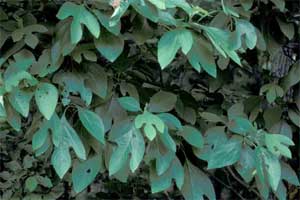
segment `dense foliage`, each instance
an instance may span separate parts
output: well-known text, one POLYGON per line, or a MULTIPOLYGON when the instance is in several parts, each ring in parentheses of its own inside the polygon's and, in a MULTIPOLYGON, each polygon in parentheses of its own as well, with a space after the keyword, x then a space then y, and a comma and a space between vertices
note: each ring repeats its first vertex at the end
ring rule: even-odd
POLYGON ((23 1, 6 0, 0 2, 0 149, 0 192, 2 199, 70 199, 74 197, 79 199, 106 198, 182 198, 192 200, 207 199, 267 199, 275 196, 279 199, 296 199, 299 182, 299 153, 300 102, 299 27, 300 17, 298 1, 270 0, 84 0, 63 1, 59 0, 23 1), (107 196, 100 196, 117 189, 119 195, 111 193, 107 196), (131 191, 123 192, 119 186, 131 191))

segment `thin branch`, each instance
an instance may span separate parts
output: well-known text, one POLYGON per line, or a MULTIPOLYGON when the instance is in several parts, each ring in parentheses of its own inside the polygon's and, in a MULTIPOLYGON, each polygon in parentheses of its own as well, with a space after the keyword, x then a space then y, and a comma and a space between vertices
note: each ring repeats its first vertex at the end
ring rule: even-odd
POLYGON ((225 183, 220 179, 215 176, 211 173, 207 171, 206 171, 211 177, 224 186, 228 189, 230 190, 237 196, 242 200, 246 200, 245 198, 230 186, 225 183))
POLYGON ((249 190, 254 193, 259 197, 261 197, 259 193, 254 189, 252 188, 248 185, 242 180, 237 176, 236 175, 232 170, 230 167, 227 167, 228 170, 232 177, 237 181, 243 186, 249 190))

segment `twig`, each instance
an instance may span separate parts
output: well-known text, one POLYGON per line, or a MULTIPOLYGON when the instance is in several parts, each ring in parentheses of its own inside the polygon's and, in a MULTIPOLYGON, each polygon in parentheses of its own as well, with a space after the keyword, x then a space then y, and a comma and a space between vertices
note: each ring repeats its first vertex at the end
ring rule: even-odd
POLYGON ((206 170, 205 170, 211 177, 224 186, 230 190, 242 200, 246 200, 245 198, 230 186, 229 186, 226 184, 220 179, 215 176, 211 173, 206 170))
POLYGON ((227 167, 228 170, 232 177, 237 181, 243 186, 249 190, 254 193, 259 197, 261 197, 259 193, 255 190, 249 186, 242 180, 238 177, 237 177, 230 167, 227 167))

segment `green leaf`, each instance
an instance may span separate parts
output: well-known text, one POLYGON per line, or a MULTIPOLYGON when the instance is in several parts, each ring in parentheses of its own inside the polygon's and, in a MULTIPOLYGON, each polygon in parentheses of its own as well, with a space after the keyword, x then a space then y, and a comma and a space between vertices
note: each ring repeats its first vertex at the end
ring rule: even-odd
POLYGON ((52 188, 53 186, 52 182, 47 176, 43 177, 44 176, 37 175, 36 178, 40 186, 41 185, 44 187, 48 188, 52 188))
POLYGON ((58 60, 55 63, 51 61, 51 49, 44 49, 41 56, 39 57, 37 62, 33 63, 30 69, 31 74, 36 74, 40 77, 45 77, 45 76, 54 72, 59 68, 62 63, 63 60, 61 56, 57 55, 52 55, 55 56, 56 56, 58 60))
POLYGON ((216 114, 208 112, 203 112, 199 115, 205 120, 211 122, 217 123, 219 122, 226 123, 226 121, 220 116, 216 114))
POLYGON ((147 136, 150 141, 151 141, 155 138, 156 134, 156 130, 160 132, 161 133, 165 132, 164 131, 165 126, 162 120, 157 116, 152 114, 152 113, 145 111, 143 112, 145 113, 138 115, 135 119, 135 127, 139 129, 143 127, 143 125, 145 125, 144 128, 145 135, 147 136))
POLYGON ((163 9, 162 10, 166 9, 166 0, 148 0, 159 9, 163 9))
POLYGON ((82 58, 84 58, 89 61, 96 62, 97 60, 97 56, 95 52, 91 50, 91 49, 90 45, 86 45, 82 44, 83 45, 77 45, 73 51, 72 50, 71 55, 74 60, 75 61, 80 64, 82 62, 82 58))
POLYGON ((226 1, 224 2, 224 0, 221 0, 222 4, 222 7, 225 14, 230 15, 231 15, 238 18, 239 16, 239 15, 236 10, 235 7, 234 8, 232 4, 231 6, 231 2, 226 1), (226 5, 225 3, 226 2, 226 5))
POLYGON ((8 123, 12 128, 18 132, 21 130, 21 117, 12 107, 8 102, 4 101, 4 107, 6 111, 6 116, 7 114, 6 118, 8 123))
POLYGON ((124 97, 118 98, 118 101, 123 108, 131 112, 136 112, 141 111, 140 105, 138 101, 135 98, 131 97, 127 96, 129 97, 124 97))
POLYGON ((247 117, 244 113, 244 107, 243 103, 235 103, 237 104, 233 104, 227 111, 227 115, 229 120, 232 120, 238 117, 246 118, 247 117))
POLYGON ((48 148, 50 144, 49 131, 50 129, 53 135, 53 143, 58 146, 59 145, 59 141, 56 140, 57 136, 59 136, 61 132, 61 123, 56 113, 54 113, 50 120, 44 120, 44 122, 39 126, 39 130, 34 133, 32 140, 32 146, 33 150, 35 150, 37 154, 44 153, 48 148))
POLYGON ((68 148, 66 147, 58 146, 60 147, 55 147, 54 151, 53 151, 51 159, 51 163, 53 166, 55 170, 55 171, 60 178, 61 180, 67 172, 68 170, 71 166, 71 157, 68 148))
POLYGON ((49 120, 55 111, 58 99, 58 92, 55 86, 49 83, 40 83, 37 88, 35 92, 35 100, 40 111, 44 116, 45 118, 49 120))
POLYGON ((289 109, 288 114, 288 115, 290 119, 296 126, 300 127, 300 122, 299 124, 300 120, 300 113, 295 111, 291 109, 289 109))
POLYGON ((291 139, 292 139, 293 134, 292 131, 291 127, 286 121, 282 120, 272 126, 270 130, 270 133, 283 135, 291 139))
POLYGON ((264 198, 265 199, 267 199, 269 195, 269 186, 267 182, 267 176, 265 173, 265 169, 263 157, 263 148, 259 146, 256 148, 255 149, 255 165, 257 174, 256 174, 255 178, 257 187, 260 193, 264 198))
POLYGON ((264 112, 263 116, 265 124, 265 128, 270 129, 274 124, 278 123, 281 119, 282 113, 283 111, 281 107, 279 106, 275 106, 273 107, 267 108, 264 112))
POLYGON ((29 191, 30 192, 32 192, 37 188, 38 184, 37 180, 35 176, 30 176, 32 177, 28 177, 25 182, 25 189, 29 191))
MULTIPOLYGON (((264 148, 260 147, 256 147, 255 151, 256 159, 256 169, 259 179, 260 183, 265 185, 267 181, 268 183, 274 191, 276 191, 280 181, 281 177, 281 168, 280 163, 278 157, 274 155, 264 148)), ((268 193, 265 188, 262 192, 267 193, 268 193)))
POLYGON ((247 46, 249 49, 253 49, 256 45, 257 41, 257 36, 255 27, 248 21, 246 20, 240 19, 236 19, 236 31, 239 42, 237 42, 241 44, 241 40, 245 35, 245 42, 247 46))
POLYGON ((249 147, 250 146, 246 146, 242 148, 241 153, 240 159, 236 165, 235 164, 235 168, 237 171, 246 182, 249 183, 253 178, 255 174, 254 175, 255 165, 255 154, 254 150, 249 147))
POLYGON ((173 14, 167 11, 158 10, 158 23, 160 23, 171 26, 178 26, 178 22, 173 15, 173 14))
POLYGON ((285 0, 271 0, 281 12, 283 12, 285 8, 285 0))
POLYGON ((275 191, 276 191, 280 181, 281 177, 281 168, 280 163, 277 157, 266 151, 264 154, 263 154, 266 167, 267 174, 269 185, 270 183, 271 188, 275 191))
POLYGON ((134 172, 138 167, 143 158, 144 153, 145 149, 145 145, 144 140, 139 130, 134 127, 127 119, 118 123, 113 126, 109 134, 109 140, 114 141, 117 145, 110 158, 109 165, 109 175, 112 175, 116 173, 125 165, 130 154, 131 154, 130 163, 129 163, 131 172, 134 172))
POLYGON ((250 10, 254 2, 254 0, 241 0, 242 7, 246 10, 250 10))
POLYGON ((298 186, 300 185, 298 176, 297 175, 295 172, 287 163, 281 162, 281 175, 282 179, 283 179, 292 184, 298 186))
POLYGON ((149 143, 149 145, 147 149, 147 153, 145 156, 145 162, 150 165, 151 161, 155 161, 155 165, 156 173, 159 177, 160 176, 165 172, 168 170, 171 165, 172 162, 176 156, 175 152, 166 148, 165 147, 159 138, 156 138, 153 142, 149 143))
POLYGON ((177 186, 177 188, 181 189, 182 186, 184 181, 184 170, 180 162, 177 157, 175 157, 167 171, 166 171, 161 175, 160 176, 156 174, 156 169, 155 171, 153 164, 150 168, 150 174, 151 192, 153 193, 160 192, 165 190, 169 188, 172 184, 172 180, 174 179, 177 186))
POLYGON ((194 42, 192 47, 190 51, 188 52, 187 57, 190 63, 193 67, 193 68, 199 72, 203 69, 211 76, 216 78, 217 76, 217 69, 213 55, 212 49, 209 47, 209 43, 199 37, 196 40, 194 36, 194 42))
POLYGON ((208 169, 220 168, 223 167, 231 165, 237 162, 240 158, 242 145, 242 141, 240 137, 233 136, 232 138, 225 143, 222 144, 218 144, 211 153, 209 158, 208 159, 208 169))
MULTIPOLYGON (((158 149, 158 151, 156 157, 156 172, 159 176, 163 174, 170 166, 172 162, 176 156, 175 152, 169 151, 163 154, 160 153, 158 149)), ((157 147, 162 147, 158 145, 157 147)))
MULTIPOLYGON (((47 32, 48 29, 44 26, 39 24, 34 24, 23 27, 19 29, 14 30, 11 35, 14 42, 21 40, 25 34, 25 38, 29 35, 33 35, 34 32, 42 33, 47 32)), ((30 46, 31 45, 26 42, 26 44, 30 46)))
POLYGON ((90 104, 92 100, 92 93, 91 89, 87 87, 85 83, 90 78, 84 74, 73 72, 62 72, 56 74, 53 79, 53 82, 58 84, 65 89, 63 91, 62 93, 63 97, 62 101, 64 105, 68 105, 70 102, 70 98, 69 100, 70 93, 80 94, 81 99, 85 102, 86 106, 90 104))
POLYGON ((99 115, 87 109, 82 108, 78 107, 78 110, 79 118, 83 125, 88 131, 91 135, 95 137, 97 140, 103 144, 105 144, 105 140, 104 138, 105 132, 103 122, 99 115))
POLYGON ((159 15, 161 12, 152 4, 146 1, 144 1, 144 4, 139 3, 141 2, 135 1, 132 4, 133 8, 141 15, 150 20, 153 22, 157 23, 159 19, 160 16, 159 15))
POLYGON ((215 147, 220 146, 227 143, 227 139, 228 140, 223 126, 216 126, 208 129, 204 135, 205 135, 204 141, 204 145, 202 149, 197 149, 195 148, 193 149, 196 156, 201 159, 208 161, 213 153, 214 153, 215 147))
POLYGON ((295 34, 295 32, 294 25, 291 23, 287 23, 283 21, 279 18, 277 17, 276 19, 279 25, 281 32, 284 33, 285 36, 290 40, 292 40, 295 34))
POLYGON ((275 195, 277 196, 279 200, 286 200, 287 194, 287 190, 285 186, 281 180, 278 186, 276 191, 274 191, 275 195))
POLYGON ((87 73, 88 78, 85 81, 87 87, 91 89, 91 91, 100 97, 104 99, 107 95, 108 93, 108 80, 107 75, 103 67, 94 63, 89 63, 87 67, 88 67, 88 75, 87 73))
POLYGON ((111 62, 113 62, 119 57, 123 50, 124 46, 124 40, 120 37, 118 37, 112 34, 106 33, 104 33, 99 39, 95 40, 95 45, 98 51, 107 59, 111 62))
POLYGON ((32 34, 27 34, 24 39, 25 43, 33 49, 35 49, 35 48, 37 45, 39 41, 38 37, 32 34))
POLYGON ((113 26, 110 25, 110 16, 107 14, 103 13, 98 10, 94 9, 96 10, 93 10, 94 13, 99 20, 102 25, 110 32, 117 36, 120 34, 121 26, 120 20, 119 22, 118 22, 113 26))
POLYGON ((18 70, 14 67, 13 67, 6 70, 4 76, 5 87, 6 91, 10 91, 15 87, 17 87, 22 80, 27 80, 31 86, 33 86, 37 84, 38 82, 36 79, 27 72, 25 71, 20 71, 18 70))
POLYGON ((144 155, 145 150, 145 146, 144 139, 141 134, 140 131, 134 128, 133 129, 131 143, 131 147, 130 145, 131 151, 131 157, 129 165, 132 172, 136 171, 136 170, 141 162, 142 162, 144 155))
POLYGON ((34 58, 32 58, 32 53, 25 50, 24 50, 19 53, 15 55, 16 61, 11 63, 7 68, 5 72, 4 71, 3 79, 5 87, 5 90, 8 92, 12 91, 13 88, 19 86, 20 82, 24 80, 29 84, 27 85, 33 86, 37 84, 38 82, 31 74, 26 71, 34 61, 34 58))
POLYGON ((65 147, 63 148, 72 147, 76 154, 79 158, 85 160, 86 158, 86 152, 84 146, 76 132, 71 126, 64 115, 63 116, 60 122, 61 124, 60 131, 59 135, 55 136, 57 137, 58 144, 56 144, 54 145, 59 146, 63 145, 65 147))
POLYGON ((98 22, 94 15, 87 10, 84 6, 85 5, 77 5, 71 2, 65 2, 60 8, 57 14, 57 18, 61 20, 65 19, 69 17, 72 17, 71 30, 71 40, 72 44, 76 44, 77 43, 81 40, 83 33, 81 24, 84 24, 92 34, 94 37, 98 38, 100 34, 100 27, 98 22))
POLYGON ((63 177, 71 166, 71 157, 69 152, 69 148, 72 147, 76 154, 79 158, 85 160, 86 158, 86 154, 85 149, 80 139, 73 128, 72 128, 68 122, 65 117, 65 114, 60 120, 56 114, 54 114, 50 121, 50 125, 49 126, 52 130, 53 142, 55 146, 54 151, 51 158, 51 163, 59 177, 62 179, 63 177))
POLYGON ((210 180, 205 173, 204 173, 195 166, 192 164, 187 160, 184 166, 184 175, 185 173, 184 183, 181 189, 181 191, 185 199, 192 200, 196 200, 203 199, 204 194, 209 200, 215 200, 216 198, 214 188, 210 180))
POLYGON ((163 120, 163 121, 168 127, 169 128, 173 130, 182 130, 182 125, 180 121, 177 117, 172 114, 168 113, 161 113, 157 115, 157 116, 163 120))
MULTIPOLYGON (((196 119, 197 117, 195 109, 194 109, 191 107, 184 107, 182 104, 182 107, 180 106, 182 108, 178 108, 180 107, 176 105, 176 107, 175 108, 177 113, 181 119, 188 123, 193 125, 195 124, 197 119, 196 119)), ((177 103, 180 101, 176 101, 178 102, 175 104, 180 104, 182 103, 177 103)))
POLYGON ((257 43, 256 45, 259 50, 266 51, 267 49, 267 45, 264 37, 262 33, 256 28, 255 27, 256 31, 257 39, 257 43))
POLYGON ((86 160, 86 161, 79 163, 76 165, 74 167, 72 171, 72 179, 74 190, 77 194, 78 193, 84 190, 88 185, 92 183, 101 169, 102 157, 98 155, 96 156, 95 156, 86 160))
POLYGON ((109 25, 111 26, 115 26, 118 22, 119 23, 121 18, 123 15, 127 10, 130 5, 131 1, 120 1, 119 4, 114 10, 113 15, 112 13, 109 25))
POLYGON ((252 134, 256 133, 257 131, 257 130, 248 119, 239 117, 237 117, 228 122, 227 127, 228 125, 229 130, 235 133, 243 135, 252 134))
POLYGON ((164 69, 174 58, 178 50, 181 48, 183 53, 186 54, 189 52, 192 47, 193 43, 193 38, 192 34, 189 30, 185 29, 176 29, 165 33, 161 38, 158 43, 158 51, 157 53, 158 57, 158 61, 162 69, 164 69))
POLYGON ((276 99, 278 97, 283 97, 284 93, 283 89, 279 86, 275 84, 271 83, 269 84, 267 84, 261 87, 260 91, 260 95, 261 94, 267 91, 266 97, 269 103, 273 103, 276 99))
POLYGON ((24 39, 24 41, 27 45, 33 49, 36 47, 39 41, 38 37, 32 33, 34 32, 43 33, 47 31, 47 29, 45 26, 37 24, 32 24, 34 25, 31 25, 14 30, 11 35, 14 42, 19 41, 22 39, 24 39))
POLYGON ((45 141, 40 148, 38 148, 35 152, 35 156, 37 157, 41 155, 47 151, 50 147, 51 146, 51 142, 49 137, 47 137, 45 141))
POLYGON ((150 112, 167 112, 173 109, 175 106, 177 100, 177 96, 175 94, 168 92, 163 91, 159 91, 150 98, 149 106, 148 107, 150 112))
POLYGON ((48 136, 48 127, 49 125, 46 121, 41 127, 40 125, 40 129, 36 132, 35 133, 33 136, 32 141, 32 148, 33 150, 37 150, 37 149, 41 148, 46 141, 48 136))
POLYGON ((192 14, 194 7, 192 8, 189 3, 186 2, 186 0, 168 0, 170 1, 166 1, 166 7, 169 8, 173 8, 177 7, 183 9, 187 14, 192 15, 192 14))
POLYGON ((268 150, 273 154, 278 156, 282 155, 288 157, 288 158, 292 158, 291 152, 287 146, 294 145, 293 141, 287 137, 283 135, 277 134, 271 134, 265 133, 265 142, 268 150))
POLYGON ((300 76, 297 75, 300 74, 300 60, 296 61, 292 66, 292 67, 287 76, 285 76, 281 82, 281 85, 285 92, 291 87, 298 83, 300 80, 300 76))
POLYGON ((202 148, 203 146, 203 138, 201 132, 195 128, 191 126, 187 125, 185 125, 184 127, 183 125, 183 129, 184 130, 180 131, 180 134, 188 143, 197 148, 202 148))
POLYGON ((6 118, 7 115, 6 112, 3 102, 3 98, 4 97, 0 96, 0 120, 1 120, 5 118, 6 118))
POLYGON ((235 51, 231 49, 230 44, 231 46, 230 36, 231 38, 231 33, 228 31, 222 30, 218 28, 206 26, 201 26, 201 28, 203 28, 206 33, 208 37, 211 41, 220 54, 226 58, 228 56, 235 62, 239 65, 241 66, 241 64, 240 59, 238 55, 235 51))
POLYGON ((165 147, 174 152, 176 152, 176 144, 173 139, 170 135, 167 127, 165 127, 165 129, 164 133, 160 134, 159 133, 159 137, 162 142, 165 146, 165 147))
POLYGON ((8 99, 10 103, 14 108, 17 111, 24 117, 27 117, 29 113, 30 102, 32 97, 32 93, 21 90, 17 88, 16 88, 8 95, 8 99))

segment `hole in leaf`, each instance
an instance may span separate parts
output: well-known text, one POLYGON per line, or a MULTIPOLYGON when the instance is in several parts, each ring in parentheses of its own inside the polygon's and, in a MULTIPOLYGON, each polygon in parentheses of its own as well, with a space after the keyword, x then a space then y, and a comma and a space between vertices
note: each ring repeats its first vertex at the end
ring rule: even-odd
POLYGON ((86 172, 87 173, 91 173, 91 169, 87 169, 86 172))

